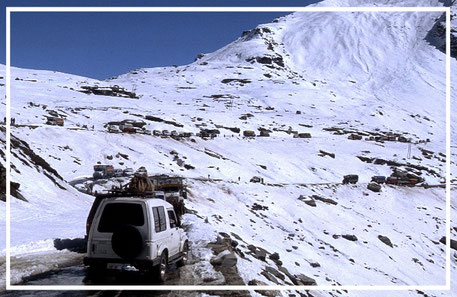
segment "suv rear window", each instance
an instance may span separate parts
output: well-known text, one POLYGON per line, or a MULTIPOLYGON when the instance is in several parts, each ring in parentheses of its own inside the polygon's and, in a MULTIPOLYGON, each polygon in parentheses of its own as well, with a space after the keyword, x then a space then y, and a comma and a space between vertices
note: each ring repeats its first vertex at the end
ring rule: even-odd
POLYGON ((143 208, 141 204, 125 203, 111 203, 106 205, 103 211, 98 228, 98 232, 114 232, 120 225, 128 224, 136 226, 140 226, 144 225, 144 219, 143 208))

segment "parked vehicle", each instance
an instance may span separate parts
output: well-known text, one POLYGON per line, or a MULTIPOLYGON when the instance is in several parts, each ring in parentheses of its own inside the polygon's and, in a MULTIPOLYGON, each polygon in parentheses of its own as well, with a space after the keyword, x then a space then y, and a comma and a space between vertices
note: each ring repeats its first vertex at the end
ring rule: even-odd
POLYGON ((47 120, 46 124, 49 125, 51 125, 64 126, 64 120, 63 118, 55 117, 48 117, 47 120))
POLYGON ((358 182, 359 176, 357 175, 351 174, 353 175, 345 175, 343 178, 343 179, 342 183, 345 184, 351 183, 352 184, 356 184, 358 182))
POLYGON ((163 191, 154 191, 154 198, 159 199, 165 200, 165 192, 163 191))
POLYGON ((108 269, 121 269, 126 266, 132 266, 145 273, 149 273, 163 283, 168 265, 175 262, 179 266, 185 265, 188 257, 188 239, 176 216, 172 205, 161 199, 132 197, 115 197, 111 198, 99 199, 96 206, 95 202, 88 218, 87 254, 83 263, 88 266, 89 273, 98 275, 102 274, 108 269))
POLYGON ((180 133, 180 136, 183 137, 187 138, 192 136, 195 135, 191 132, 184 132, 180 133))
POLYGON ((294 133, 293 136, 293 138, 311 138, 311 134, 309 133, 294 133))
POLYGON ((353 140, 361 140, 362 138, 362 136, 357 134, 352 134, 348 136, 348 139, 353 140))
POLYGON ((243 136, 246 137, 255 137, 256 135, 254 131, 250 130, 246 130, 243 132, 243 136))
POLYGON ((134 170, 131 168, 127 168, 123 170, 123 175, 126 176, 130 176, 134 174, 134 170))
POLYGON ((138 168, 136 172, 136 173, 141 174, 147 175, 147 169, 143 166, 142 166, 138 168))
POLYGON ((386 177, 384 176, 373 176, 371 179, 371 181, 379 184, 382 184, 386 182, 386 177))
POLYGON ((386 182, 388 184, 398 185, 409 186, 414 186, 419 183, 423 183, 425 181, 424 178, 415 176, 415 175, 410 174, 406 174, 404 175, 399 177, 397 176, 393 176, 387 177, 386 182))
POLYGON ((114 169, 114 176, 117 177, 122 177, 123 175, 123 170, 121 169, 114 169))
POLYGON ((163 130, 162 132, 162 136, 170 136, 170 132, 167 130, 163 130))
POLYGON ((252 183, 262 183, 263 181, 263 179, 261 177, 255 176, 251 178, 250 181, 252 183))
POLYGON ((161 131, 157 130, 153 130, 153 135, 156 136, 161 136, 162 135, 161 131))
POLYGON ((259 136, 262 137, 269 137, 270 135, 271 134, 267 131, 264 130, 260 131, 259 136))
POLYGON ((389 176, 388 178, 387 176, 386 183, 387 184, 394 184, 394 185, 398 184, 399 180, 399 178, 397 177, 389 176))
POLYGON ((172 132, 170 133, 171 137, 178 137, 179 135, 177 131, 176 130, 172 130, 174 131, 170 131, 172 132))
POLYGON ((122 131, 117 127, 118 126, 113 125, 109 125, 108 128, 108 132, 113 133, 118 133, 122 131))
POLYGON ((114 176, 114 167, 111 165, 94 165, 94 170, 93 177, 94 179, 107 178, 114 176))
POLYGON ((122 132, 129 133, 135 133, 136 131, 135 127, 131 124, 130 123, 127 123, 120 125, 120 129, 122 132))

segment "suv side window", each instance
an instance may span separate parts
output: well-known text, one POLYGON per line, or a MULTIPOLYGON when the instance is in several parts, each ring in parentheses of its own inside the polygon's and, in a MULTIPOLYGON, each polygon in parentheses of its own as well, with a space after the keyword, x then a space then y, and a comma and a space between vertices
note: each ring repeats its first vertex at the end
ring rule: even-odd
POLYGON ((170 228, 176 228, 177 226, 177 222, 175 214, 173 210, 168 210, 168 214, 170 222, 170 228))
POLYGON ((166 224, 166 220, 165 211, 163 206, 158 206, 160 207, 154 207, 152 208, 154 219, 155 232, 158 233, 166 230, 167 229, 166 224))

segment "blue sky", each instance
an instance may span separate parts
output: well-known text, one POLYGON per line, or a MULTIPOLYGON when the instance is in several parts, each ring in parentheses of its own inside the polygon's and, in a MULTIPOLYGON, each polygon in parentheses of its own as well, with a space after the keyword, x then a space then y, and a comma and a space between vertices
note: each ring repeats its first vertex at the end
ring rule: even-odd
MULTIPOLYGON (((260 13, 91 13, 27 13, 13 13, 11 17, 11 63, 15 67, 53 70, 101 79, 111 77, 137 68, 188 64, 192 62, 198 53, 206 53, 214 51, 239 37, 244 30, 252 29, 259 24, 270 22, 275 18, 287 14, 283 12, 260 13)), ((7 6, 215 6, 305 6, 318 0, 262 0, 246 1, 232 0, 208 1, 204 0, 192 1, 80 1, 3 0, 1 4, 3 9, 7 6)), ((5 41, 3 37, 0 45, 2 49, 0 63, 5 63, 5 41)), ((2 17, 2 26, 6 20, 2 17)))

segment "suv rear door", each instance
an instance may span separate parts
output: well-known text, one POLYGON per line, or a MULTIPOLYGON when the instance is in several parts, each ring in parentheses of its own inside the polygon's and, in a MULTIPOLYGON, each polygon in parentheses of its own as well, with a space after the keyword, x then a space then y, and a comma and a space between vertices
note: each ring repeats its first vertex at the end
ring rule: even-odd
POLYGON ((146 214, 145 204, 140 202, 110 201, 102 204, 97 212, 90 230, 88 252, 91 257, 112 258, 119 258, 112 249, 111 242, 113 232, 122 225, 133 225, 138 229, 145 239, 147 235, 148 223, 145 213, 146 214))

